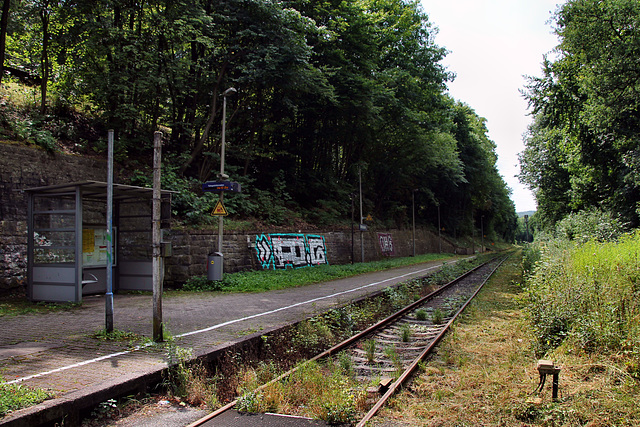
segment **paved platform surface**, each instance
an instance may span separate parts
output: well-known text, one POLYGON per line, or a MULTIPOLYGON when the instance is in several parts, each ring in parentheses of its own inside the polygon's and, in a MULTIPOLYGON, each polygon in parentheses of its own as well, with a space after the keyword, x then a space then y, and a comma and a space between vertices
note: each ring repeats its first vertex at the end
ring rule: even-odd
MULTIPOLYGON (((138 348, 132 347, 126 342, 102 341, 91 336, 97 332, 105 329, 105 304, 103 296, 85 297, 82 306, 66 311, 44 314, 34 314, 0 318, 0 374, 6 382, 47 389, 54 393, 55 397, 31 408, 14 412, 0 419, 0 425, 40 425, 73 412, 80 407, 89 407, 114 397, 119 391, 137 387, 142 388, 161 378, 161 372, 167 366, 165 352, 153 346, 138 348)), ((192 348, 195 356, 206 355, 239 342, 253 332, 267 331, 290 324, 395 284, 432 273, 442 266, 443 261, 436 261, 291 289, 251 294, 233 294, 187 293, 163 297, 163 318, 167 329, 180 347, 192 348)), ((114 295, 114 329, 128 331, 148 337, 152 337, 152 295, 114 295)), ((65 425, 72 425, 74 421, 72 414, 65 425)))

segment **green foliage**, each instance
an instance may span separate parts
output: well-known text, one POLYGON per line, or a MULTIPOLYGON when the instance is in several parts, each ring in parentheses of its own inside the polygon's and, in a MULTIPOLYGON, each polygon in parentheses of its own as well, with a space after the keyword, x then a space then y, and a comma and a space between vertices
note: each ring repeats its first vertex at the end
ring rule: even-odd
POLYGON ((172 394, 179 397, 186 397, 188 393, 190 383, 193 379, 193 368, 192 364, 193 354, 193 350, 177 346, 172 340, 168 340, 165 345, 168 368, 166 372, 165 384, 172 394))
POLYGON ((395 347, 386 347, 383 352, 385 356, 390 359, 395 369, 396 376, 399 376, 403 372, 403 368, 402 359, 395 347))
POLYGON ((375 339, 369 339, 364 342, 364 347, 368 363, 373 363, 375 359, 376 346, 376 342, 375 339))
POLYGON ((50 131, 38 129, 38 124, 27 120, 22 121, 18 120, 13 125, 16 133, 19 138, 36 144, 51 153, 59 151, 58 148, 57 141, 53 136, 50 131))
POLYGON ((244 377, 248 379, 239 388, 245 391, 238 401, 236 408, 241 411, 252 412, 275 412, 290 411, 317 419, 321 419, 331 424, 351 423, 355 420, 357 403, 361 398, 362 393, 353 389, 358 386, 352 378, 345 359, 339 357, 336 363, 323 364, 318 362, 311 362, 300 364, 295 372, 282 381, 270 385, 260 390, 254 390, 261 383, 256 379, 261 375, 257 372, 244 377))
POLYGON ((602 242, 615 241, 625 232, 625 228, 621 222, 608 212, 593 208, 589 210, 570 214, 556 224, 556 236, 562 239, 575 240, 580 243, 585 243, 591 239, 602 242))
POLYGON ((425 321, 427 318, 427 314, 426 310, 422 309, 418 309, 416 312, 416 319, 420 321, 425 321))
POLYGON ((299 347, 302 351, 306 351, 312 354, 317 352, 326 347, 327 343, 331 343, 334 336, 331 328, 328 324, 327 320, 324 316, 319 318, 315 318, 308 321, 300 322, 296 327, 295 335, 292 337, 291 341, 292 347, 299 347))
POLYGON ((240 292, 261 292, 269 290, 281 289, 348 277, 370 272, 430 261, 444 257, 438 254, 428 254, 415 257, 395 258, 366 263, 339 265, 325 265, 289 270, 270 270, 242 272, 224 275, 223 280, 219 282, 206 280, 206 277, 198 276, 189 279, 182 289, 186 291, 217 291, 240 292))
POLYGON ((66 303, 32 302, 24 300, 24 295, 11 295, 3 298, 0 302, 0 317, 5 316, 12 316, 35 313, 47 313, 71 310, 82 305, 82 303, 66 303))
POLYGON ((137 342, 143 341, 144 337, 132 332, 119 330, 116 329, 111 332, 107 332, 103 329, 95 332, 91 335, 92 338, 97 339, 103 341, 126 341, 133 345, 137 342))
POLYGON ((439 308, 437 308, 433 311, 431 319, 432 323, 437 325, 442 324, 444 319, 444 315, 443 311, 439 308))
POLYGON ((183 286, 181 290, 189 292, 219 291, 223 288, 221 281, 214 281, 208 280, 206 276, 194 276, 189 279, 183 286))
MULTIPOLYGON (((179 175, 178 170, 179 166, 175 157, 168 156, 162 163, 161 180, 162 189, 170 190, 177 192, 172 195, 172 215, 176 216, 189 224, 213 223, 213 218, 210 214, 214 207, 217 199, 208 193, 198 195, 197 189, 201 189, 202 183, 197 181, 193 178, 184 177, 179 175)), ((134 170, 130 179, 130 183, 137 186, 150 187, 153 185, 153 171, 149 168, 134 170)))
POLYGON ((526 148, 521 157, 521 180, 532 188, 536 194, 542 224, 551 227, 569 213, 598 206, 636 227, 639 223, 640 181, 637 172, 640 116, 637 112, 640 95, 637 71, 634 58, 640 55, 640 4, 634 0, 570 0, 557 9, 555 16, 556 32, 560 40, 555 61, 545 60, 543 64, 543 77, 530 78, 527 95, 534 112, 534 122, 525 141, 526 148))
POLYGON ((640 282, 638 254, 640 249, 640 233, 621 237, 617 242, 604 242, 590 241, 580 245, 559 241, 540 243, 541 259, 535 263, 535 270, 527 282, 530 315, 541 353, 562 343, 567 337, 572 344, 587 351, 602 352, 625 351, 640 354, 640 343, 637 338, 640 330, 640 314, 636 303, 640 282))
POLYGON ((354 372, 352 359, 349 353, 345 352, 338 353, 338 364, 341 369, 343 374, 349 377, 353 376, 354 372))
POLYGON ((406 324, 405 324, 401 327, 400 334, 402 343, 403 342, 407 342, 410 340, 411 334, 411 329, 410 325, 406 324))
MULTIPOLYGON (((173 206, 175 218, 188 225, 208 225, 216 220, 209 215, 216 198, 201 193, 200 184, 214 178, 220 161, 223 93, 230 86, 239 91, 225 98, 226 174, 243 185, 243 192, 225 197, 225 205, 233 218, 253 218, 270 225, 293 226, 298 217, 319 226, 348 223, 352 196, 359 184, 357 170, 362 167, 364 207, 387 227, 407 227, 410 223, 409 207, 415 195, 418 224, 436 226, 439 205, 444 228, 459 235, 473 231, 484 214, 487 234, 510 240, 515 229, 514 212, 507 187, 496 172, 495 146, 488 138, 484 120, 469 108, 454 102, 446 93, 446 85, 454 76, 441 64, 447 50, 435 44, 435 27, 417 1, 371 0, 352 2, 233 0, 222 2, 153 1, 140 3, 76 1, 71 8, 62 2, 18 2, 13 6, 7 40, 7 55, 13 68, 24 70, 23 82, 34 82, 37 76, 45 79, 39 90, 29 90, 29 108, 39 107, 52 113, 84 111, 97 119, 97 129, 116 129, 116 158, 125 170, 135 170, 132 183, 149 184, 152 174, 135 163, 151 158, 153 130, 162 129, 165 136, 163 186, 174 191, 173 206)), ((57 126, 57 130, 18 122, 16 132, 51 151, 57 146, 55 138, 69 139, 79 151, 104 151, 104 142, 94 133, 85 134, 76 127, 57 126)))
POLYGON ((2 377, 0 377, 0 417, 4 416, 11 412, 27 407, 35 405, 53 396, 51 393, 44 390, 28 388, 19 384, 15 384, 7 385, 2 377))
POLYGON ((523 273, 525 277, 535 273, 535 269, 537 264, 541 261, 542 257, 542 250, 539 244, 526 245, 523 251, 523 259, 522 261, 523 273))

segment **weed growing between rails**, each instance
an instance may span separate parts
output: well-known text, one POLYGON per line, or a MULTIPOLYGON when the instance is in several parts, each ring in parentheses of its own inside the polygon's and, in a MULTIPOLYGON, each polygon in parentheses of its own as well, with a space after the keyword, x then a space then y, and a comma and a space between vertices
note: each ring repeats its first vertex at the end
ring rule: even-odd
MULTIPOLYGON (((282 381, 271 384, 262 390, 256 392, 249 391, 242 395, 237 406, 237 410, 251 412, 273 412, 304 416, 325 420, 330 423, 351 423, 356 421, 357 413, 365 406, 366 394, 361 385, 353 378, 353 373, 341 357, 335 359, 319 362, 311 362, 300 366, 298 370, 282 381)), ((254 390, 259 384, 256 380, 259 374, 255 371, 249 373, 246 385, 247 390, 254 390)))
POLYGON ((421 425, 455 426, 466 425, 612 426, 640 426, 640 408, 637 404, 640 387, 633 375, 634 369, 624 363, 631 359, 622 351, 608 354, 588 353, 572 345, 573 340, 567 340, 559 347, 540 356, 538 340, 527 315, 527 295, 522 286, 522 273, 520 260, 512 256, 492 277, 465 312, 462 319, 442 342, 435 356, 425 364, 421 375, 404 390, 370 425, 375 426, 393 425, 397 427, 421 425), (540 394, 532 394, 539 380, 536 364, 540 357, 551 360, 561 367, 558 401, 552 401, 550 385, 546 386, 540 394))
POLYGON ((520 261, 517 256, 512 256, 500 268, 461 316, 451 331, 439 345, 434 356, 421 364, 421 370, 416 379, 406 385, 401 394, 391 399, 390 404, 370 422, 372 426, 392 425, 398 426, 433 425, 444 426, 475 425, 521 425, 514 415, 537 384, 537 371, 534 376, 536 359, 530 347, 531 337, 521 311, 522 307, 518 298, 522 291, 520 285, 520 261))

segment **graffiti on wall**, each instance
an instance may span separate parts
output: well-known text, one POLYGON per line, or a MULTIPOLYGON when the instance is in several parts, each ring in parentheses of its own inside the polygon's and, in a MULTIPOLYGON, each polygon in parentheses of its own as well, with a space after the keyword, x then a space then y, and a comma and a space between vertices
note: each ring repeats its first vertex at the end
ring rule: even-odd
POLYGON ((256 236, 256 252, 258 260, 263 269, 276 269, 297 268, 324 264, 328 264, 326 246, 324 236, 316 235, 293 234, 274 233, 256 236))
POLYGON ((393 243, 392 234, 386 233, 378 233, 378 238, 381 251, 383 255, 388 255, 390 256, 394 254, 394 250, 393 243))

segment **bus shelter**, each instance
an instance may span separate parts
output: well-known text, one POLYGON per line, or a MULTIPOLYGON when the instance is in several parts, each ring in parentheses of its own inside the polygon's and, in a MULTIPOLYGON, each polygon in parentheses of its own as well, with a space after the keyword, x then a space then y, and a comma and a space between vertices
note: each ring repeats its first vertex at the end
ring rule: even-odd
MULTIPOLYGON (((81 302, 83 295, 105 293, 107 288, 106 278, 107 260, 107 183, 95 181, 79 182, 26 189, 28 204, 28 275, 27 291, 29 299, 33 301, 64 302, 81 302)), ((113 242, 113 291, 124 290, 153 291, 152 265, 152 189, 113 183, 113 242)), ((170 228, 171 191, 162 190, 162 229, 170 228)))

